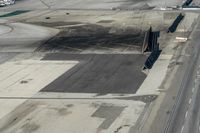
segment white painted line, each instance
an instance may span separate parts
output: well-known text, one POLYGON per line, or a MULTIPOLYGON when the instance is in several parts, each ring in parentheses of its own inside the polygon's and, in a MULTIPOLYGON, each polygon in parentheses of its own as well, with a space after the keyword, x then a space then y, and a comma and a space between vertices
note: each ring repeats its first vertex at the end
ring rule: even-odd
POLYGON ((182 126, 181 133, 183 133, 184 127, 185 126, 182 126))
MULTIPOLYGON (((176 37, 176 41, 179 42, 185 42, 189 39, 188 38, 180 37, 176 37)), ((184 32, 185 30, 184 29, 180 30, 184 32)))
POLYGON ((185 118, 187 118, 188 114, 188 110, 185 115, 185 118))
POLYGON ((192 94, 194 92, 195 88, 192 88, 192 94))
POLYGON ((199 127, 199 132, 200 130, 200 125, 199 127))
POLYGON ((199 70, 197 70, 197 74, 199 74, 200 72, 199 70))
POLYGON ((190 104, 191 104, 192 98, 190 98, 189 103, 190 104))

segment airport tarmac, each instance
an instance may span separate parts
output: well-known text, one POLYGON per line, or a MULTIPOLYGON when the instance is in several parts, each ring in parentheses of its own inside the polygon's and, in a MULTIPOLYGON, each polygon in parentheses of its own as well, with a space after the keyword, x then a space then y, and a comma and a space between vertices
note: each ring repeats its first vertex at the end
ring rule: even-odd
MULTIPOLYGON (((141 130, 153 106, 157 102, 163 102, 156 100, 161 92, 165 87, 162 82, 170 71, 168 69, 174 66, 169 67, 173 55, 178 47, 182 46, 171 35, 166 33, 166 29, 173 21, 179 13, 174 11, 170 12, 144 11, 129 11, 125 9, 132 9, 135 6, 140 7, 146 5, 145 9, 153 8, 155 4, 162 6, 175 5, 182 1, 171 1, 167 2, 147 1, 114 2, 109 0, 101 2, 97 1, 72 1, 57 3, 54 1, 20 0, 14 6, 4 7, 0 9, 2 15, 6 16, 19 8, 28 11, 17 15, 6 17, 1 17, 1 24, 6 34, 0 36, 0 69, 0 132, 5 133, 22 133, 33 132, 42 133, 46 132, 51 133, 60 132, 81 133, 132 133, 141 130), (160 45, 163 51, 153 68, 146 73, 142 71, 143 66, 149 54, 141 52, 145 33, 151 25, 155 31, 161 30, 160 45), (115 7, 124 9, 126 11, 115 10, 115 7), (12 31, 8 31, 8 27, 12 27, 12 31), (71 6, 75 10, 69 10, 71 6), (58 7, 63 9, 57 10, 58 7)), ((189 30, 193 22, 191 18, 198 16, 194 14, 188 14, 185 20, 177 30, 180 31, 176 35, 181 37, 187 35, 181 32, 189 30), (188 30, 184 27, 188 24, 188 30)), ((156 112, 161 108, 153 108, 156 112)))
POLYGON ((149 10, 156 7, 168 7, 172 6, 181 5, 182 4, 182 0, 167 0, 169 1, 161 0, 160 1, 154 0, 150 0, 152 1, 146 0, 139 1, 137 0, 123 0, 119 1, 109 0, 100 0, 102 1, 96 0, 89 0, 85 1, 81 0, 60 0, 59 2, 54 0, 18 0, 20 1, 16 1, 16 4, 12 6, 1 8, 1 10, 15 10, 19 9, 24 10, 30 10, 49 9, 76 9, 81 10, 79 9, 90 10, 113 10, 117 9, 128 10, 139 10, 137 9, 143 10, 141 9, 149 10))
POLYGON ((109 55, 96 55, 98 54, 90 55, 86 54, 82 55, 78 54, 50 54, 45 56, 43 60, 76 60, 80 63, 75 67, 50 84, 41 91, 48 92, 63 92, 86 93, 98 93, 99 95, 104 94, 114 93, 123 94, 123 93, 128 94, 134 94, 140 86, 144 80, 146 76, 142 71, 143 66, 147 56, 139 55, 117 55, 113 54, 109 55))

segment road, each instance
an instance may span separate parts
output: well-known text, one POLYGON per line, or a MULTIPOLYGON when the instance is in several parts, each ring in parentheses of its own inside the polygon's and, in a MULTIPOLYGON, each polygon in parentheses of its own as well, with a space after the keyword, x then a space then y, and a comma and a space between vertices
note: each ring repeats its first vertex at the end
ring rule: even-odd
POLYGON ((200 111, 199 113, 200 108, 199 104, 200 96, 200 51, 199 53, 200 47, 199 43, 200 39, 199 37, 200 35, 200 24, 198 20, 198 23, 193 32, 191 36, 191 42, 194 46, 193 55, 192 53, 190 63, 188 66, 188 71, 187 71, 182 83, 179 94, 177 97, 177 100, 175 104, 175 108, 173 110, 169 126, 167 126, 166 131, 168 133, 199 133, 200 131, 200 122, 199 120, 200 116, 200 111))

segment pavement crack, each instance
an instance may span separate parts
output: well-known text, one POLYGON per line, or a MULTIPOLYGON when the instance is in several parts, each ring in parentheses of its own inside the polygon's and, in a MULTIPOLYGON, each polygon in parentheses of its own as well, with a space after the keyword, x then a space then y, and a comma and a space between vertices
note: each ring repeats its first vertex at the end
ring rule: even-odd
POLYGON ((114 133, 118 133, 121 129, 125 127, 129 127, 131 125, 123 125, 119 127, 114 131, 114 133))

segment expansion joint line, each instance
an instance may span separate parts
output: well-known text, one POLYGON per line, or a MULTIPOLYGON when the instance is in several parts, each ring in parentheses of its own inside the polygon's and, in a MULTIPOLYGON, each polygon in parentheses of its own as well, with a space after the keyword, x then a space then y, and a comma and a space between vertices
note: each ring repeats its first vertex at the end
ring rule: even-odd
POLYGON ((42 0, 39 1, 43 4, 49 9, 51 8, 47 3, 42 0))

